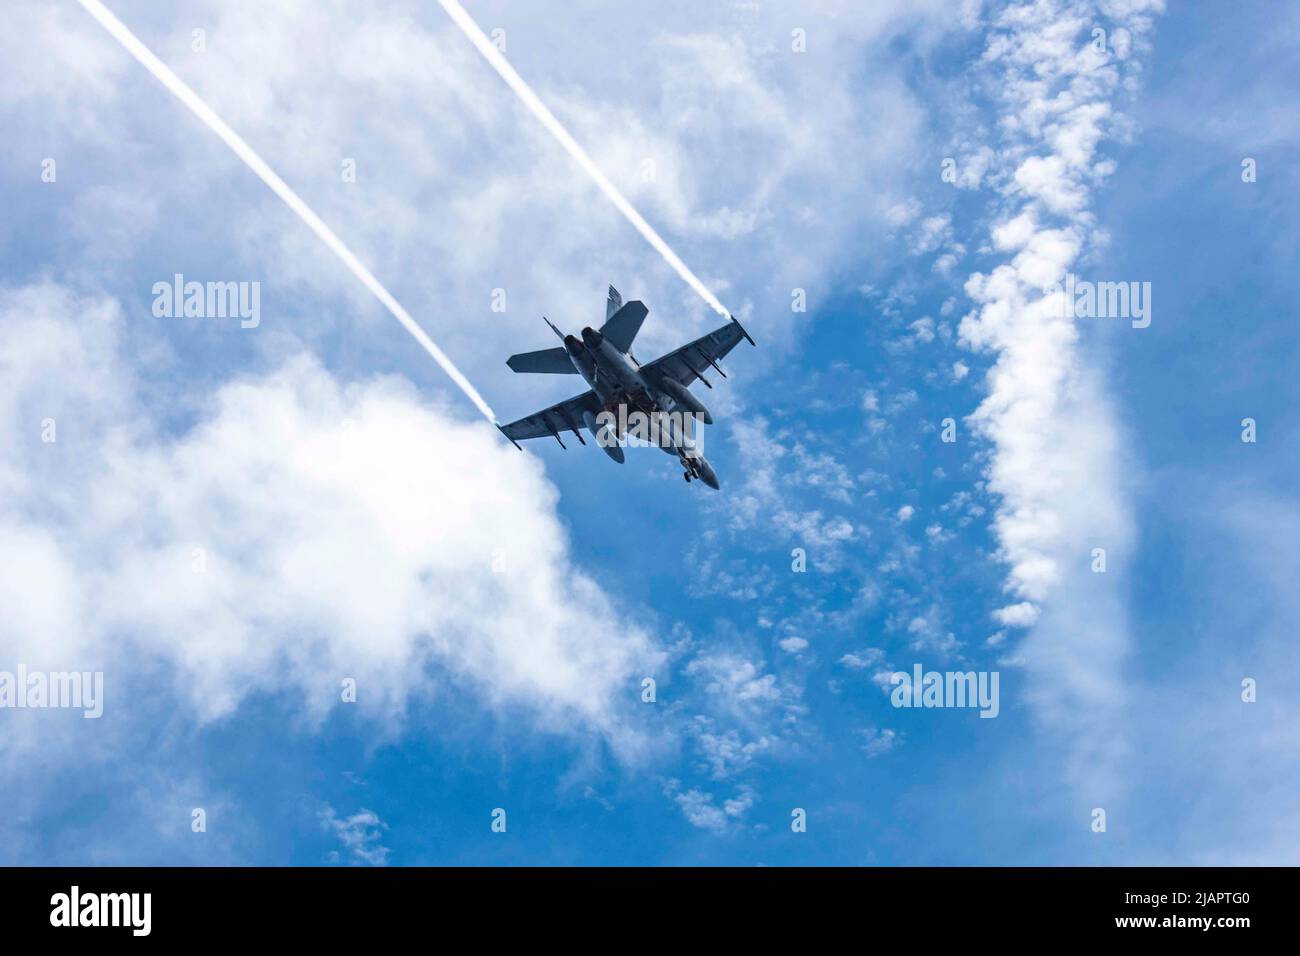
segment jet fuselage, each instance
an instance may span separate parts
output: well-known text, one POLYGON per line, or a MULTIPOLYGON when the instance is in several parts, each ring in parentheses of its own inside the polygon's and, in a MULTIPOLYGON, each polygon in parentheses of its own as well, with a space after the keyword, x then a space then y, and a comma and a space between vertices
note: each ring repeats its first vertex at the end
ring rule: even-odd
POLYGON ((551 375, 579 375, 588 387, 578 394, 497 428, 518 448, 520 441, 550 436, 565 448, 561 433, 571 431, 580 443, 587 444, 583 434, 590 432, 603 452, 616 463, 625 463, 625 446, 650 444, 677 458, 687 482, 698 480, 716 490, 720 486, 715 472, 703 455, 704 426, 713 425, 713 416, 689 386, 698 381, 711 390, 713 386, 703 374, 710 368, 724 379, 727 375, 718 364, 740 341, 754 341, 733 315, 727 323, 643 364, 634 357, 630 348, 650 310, 639 299, 626 302, 611 284, 605 304, 605 322, 597 329, 587 326, 578 334, 565 334, 547 317, 542 318, 564 345, 509 355, 506 364, 516 373, 551 375))
MULTIPOLYGON (((564 346, 575 369, 592 388, 604 409, 620 420, 625 420, 627 414, 635 410, 651 416, 676 410, 689 415, 704 408, 696 402, 697 409, 688 408, 641 372, 626 355, 609 343, 599 331, 586 326, 582 331, 581 339, 570 334, 563 337, 564 346), (619 405, 627 407, 624 416, 619 416, 619 405)), ((663 452, 678 456, 690 474, 716 489, 718 482, 712 466, 689 442, 695 432, 689 425, 685 434, 665 429, 666 440, 656 442, 663 452)), ((688 419, 690 426, 694 426, 694 419, 688 419)))

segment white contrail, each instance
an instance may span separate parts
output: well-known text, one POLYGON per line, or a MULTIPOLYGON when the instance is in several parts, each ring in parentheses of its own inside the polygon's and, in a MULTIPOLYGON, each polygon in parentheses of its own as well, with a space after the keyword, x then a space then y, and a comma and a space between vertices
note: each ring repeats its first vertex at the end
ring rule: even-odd
POLYGON ((444 9, 511 89, 572 157, 592 178, 607 197, 680 276, 715 310, 725 318, 731 314, 717 298, 686 265, 605 175, 579 143, 574 139, 525 82, 457 0, 437 0, 444 9))
POLYGON ((231 149, 335 254, 425 349, 488 420, 496 424, 495 414, 469 381, 429 337, 404 308, 342 241, 236 132, 232 130, 199 96, 159 59, 99 0, 77 0, 81 5, 132 55, 207 126, 223 140, 231 149))

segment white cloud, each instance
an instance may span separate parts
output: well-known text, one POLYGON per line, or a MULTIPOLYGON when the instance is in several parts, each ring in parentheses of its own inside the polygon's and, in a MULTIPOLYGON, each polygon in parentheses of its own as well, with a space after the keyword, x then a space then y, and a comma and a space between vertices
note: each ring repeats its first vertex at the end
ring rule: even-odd
MULTIPOLYGON (((531 401, 533 385, 500 370, 500 360, 542 312, 581 319, 599 314, 605 282, 646 300, 654 313, 642 336, 647 354, 716 320, 663 265, 514 99, 440 10, 389 0, 363 5, 292 0, 275 4, 189 0, 173 11, 125 10, 129 24, 283 174, 395 292, 469 375, 493 374, 484 391, 531 401), (205 25, 207 52, 195 55, 173 21, 205 25), (505 285, 512 298, 507 314, 487 314, 490 290, 505 285), (357 183, 339 184, 342 158, 357 160, 357 183), (331 70, 320 70, 320 48, 328 49, 331 70)), ((804 24, 819 38, 819 53, 802 58, 797 71, 772 48, 771 36, 789 32, 781 12, 763 8, 744 18, 679 0, 642 12, 614 7, 583 10, 581 32, 568 17, 520 6, 497 11, 513 64, 637 206, 689 262, 773 351, 795 341, 796 329, 768 319, 768 304, 797 286, 811 289, 863 250, 843 240, 905 200, 924 113, 902 75, 882 65, 868 83, 837 68, 844 58, 907 30, 924 46, 957 28, 945 3, 898 0, 861 8, 836 5, 810 13, 804 24), (837 156, 854 155, 856 175, 841 176, 837 156), (604 36, 596 50, 575 43, 579 35, 604 36), (763 163, 736 162, 743 155, 766 157, 763 163)), ((130 154, 97 164, 96 196, 82 194, 69 179, 66 201, 84 221, 149 198, 160 209, 219 215, 231 224, 226 242, 207 230, 204 243, 223 245, 241 270, 264 271, 284 297, 333 296, 352 306, 294 328, 311 344, 373 315, 372 304, 300 225, 266 210, 273 202, 192 118, 78 9, 47 13, 48 3, 17 0, 4 51, 18 81, 0 95, 6 128, 43 141, 48 127, 96 150, 114 151, 147 135, 152 163, 130 154)), ((121 242, 97 241, 116 259, 144 250, 172 216, 114 218, 129 229, 121 242)))
POLYGON ((859 670, 866 669, 874 666, 884 659, 884 652, 881 648, 869 647, 860 651, 846 653, 840 658, 839 663, 852 669, 859 670))
POLYGON ((716 652, 693 659, 686 667, 687 674, 696 677, 702 681, 705 692, 716 697, 723 710, 735 713, 750 711, 766 703, 779 701, 782 695, 776 675, 762 672, 762 666, 738 654, 726 652, 716 652))
POLYGON ((980 145, 956 157, 957 162, 955 186, 965 189, 975 189, 980 187, 989 168, 995 157, 992 149, 986 145, 980 145))
POLYGON ((933 318, 928 317, 923 317, 909 324, 916 340, 923 343, 928 343, 933 341, 935 337, 933 318))
MULTIPOLYGON (((386 866, 391 850, 380 842, 387 825, 372 811, 363 808, 349 817, 340 818, 332 806, 325 805, 318 814, 323 828, 337 837, 353 865, 386 866)), ((337 853, 330 856, 337 857, 337 853)))
POLYGON ((944 244, 950 241, 952 237, 952 221, 950 216, 945 214, 928 217, 921 222, 917 231, 911 236, 910 243, 911 252, 915 255, 921 255, 934 251, 944 244))
POLYGON ((1125 55, 1144 49, 1151 16, 1163 7, 1159 0, 1097 5, 1079 0, 1039 0, 1009 4, 998 13, 984 54, 1002 98, 998 155, 1015 170, 1006 189, 1009 211, 992 230, 994 248, 1011 255, 1010 261, 970 277, 965 290, 980 307, 962 320, 959 331, 965 346, 994 354, 987 396, 969 420, 994 447, 987 469, 988 488, 1000 501, 994 521, 1002 556, 1010 566, 1008 589, 1019 600, 994 615, 1005 626, 1038 626, 1021 649, 1034 677, 1040 716, 1076 741, 1069 768, 1075 781, 1103 788, 1114 780, 1107 757, 1115 755, 1121 694, 1118 673, 1128 642, 1122 596, 1072 572, 1093 541, 1104 540, 1113 554, 1127 551, 1132 529, 1121 479, 1120 433, 1100 380, 1081 353, 1076 326, 1053 309, 1042 290, 1060 279, 1082 251, 1095 226, 1087 208, 1090 186, 1110 168, 1096 156, 1101 141, 1118 120, 1111 101, 1139 69, 1133 62, 1092 51, 1087 29, 1104 12, 1115 28, 1126 29, 1125 55))
POLYGON ((917 653, 937 655, 941 659, 946 659, 956 653, 960 645, 954 634, 943 626, 938 605, 931 605, 924 614, 915 616, 908 622, 907 629, 909 636, 909 649, 917 653))
POLYGON ((852 504, 856 483, 845 466, 831 454, 812 452, 800 441, 787 449, 784 434, 772 434, 766 420, 758 418, 734 423, 733 430, 741 455, 740 469, 745 481, 726 504, 726 516, 734 531, 747 531, 764 522, 783 539, 809 550, 809 560, 820 568, 831 569, 837 565, 841 545, 869 532, 840 515, 828 515, 819 508, 807 508, 795 500, 798 489, 811 488, 837 504, 852 504))
POLYGON ((1029 602, 1022 602, 1000 608, 993 613, 993 618, 1006 627, 1030 627, 1037 621, 1040 613, 1037 606, 1029 602))
POLYGON ((890 752, 898 745, 900 738, 898 733, 894 729, 871 727, 857 731, 858 736, 862 738, 860 749, 870 757, 882 756, 890 752))
MULTIPOLYGON (((774 744, 773 738, 766 736, 760 736, 753 739, 743 739, 738 731, 733 728, 720 733, 704 731, 696 736, 697 749, 706 766, 707 773, 713 780, 724 780, 748 770, 758 756, 769 750, 774 744)), ((707 718, 697 717, 697 723, 704 727, 713 725, 707 718)))
POLYGON ((714 804, 714 795, 694 788, 684 791, 680 791, 680 782, 674 779, 667 782, 665 792, 680 808, 689 823, 695 827, 721 833, 733 828, 753 805, 754 797, 751 788, 742 787, 735 797, 725 800, 721 806, 714 804))
POLYGON ((762 660, 754 660, 739 650, 712 649, 691 659, 683 670, 696 692, 695 699, 700 709, 684 730, 693 740, 701 768, 713 780, 727 780, 744 773, 763 755, 782 753, 797 734, 798 722, 806 711, 801 702, 802 686, 766 672, 762 660))
POLYGON ((1085 185, 1067 174, 1067 164, 1061 156, 1053 155, 1048 157, 1032 156, 1024 161, 1014 174, 1015 183, 1030 196, 1039 199, 1050 211, 1058 213, 1072 213, 1082 209, 1088 199, 1085 185))
POLYGON ((311 724, 339 705, 341 680, 357 680, 357 707, 386 723, 400 720, 408 700, 446 679, 463 685, 489 705, 527 709, 544 731, 604 735, 629 760, 646 740, 623 707, 636 676, 652 671, 663 655, 646 633, 617 612, 609 598, 569 559, 564 532, 553 511, 557 496, 536 459, 502 444, 489 428, 456 421, 395 377, 343 385, 304 354, 269 373, 228 383, 206 398, 198 421, 176 434, 140 399, 116 346, 120 321, 115 303, 44 286, 0 294, 0 418, 8 434, 27 436, 0 451, 3 589, 28 596, 0 621, 3 657, 104 671, 119 701, 132 680, 164 681, 185 711, 202 723, 221 719, 254 693, 290 695, 311 724), (41 443, 41 422, 57 420, 57 442, 41 443))
POLYGON ((797 654, 808 648, 809 643, 806 639, 795 636, 790 636, 779 641, 779 646, 788 653, 797 654))

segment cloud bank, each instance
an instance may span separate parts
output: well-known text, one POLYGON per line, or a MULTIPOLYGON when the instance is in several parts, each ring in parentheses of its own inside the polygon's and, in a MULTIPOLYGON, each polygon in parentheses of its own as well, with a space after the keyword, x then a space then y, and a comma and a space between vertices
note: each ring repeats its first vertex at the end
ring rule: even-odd
POLYGON ((502 445, 488 427, 457 421, 395 377, 343 384, 303 353, 268 374, 231 381, 200 401, 197 420, 179 429, 166 426, 166 410, 144 404, 119 349, 121 311, 111 298, 84 298, 49 284, 0 293, 0 418, 8 435, 21 436, 0 454, 0 585, 9 613, 0 624, 0 655, 36 667, 106 671, 109 714, 147 705, 144 688, 159 685, 200 722, 220 721, 252 694, 285 695, 314 724, 342 703, 344 679, 356 681, 356 705, 380 721, 399 721, 410 699, 452 683, 505 712, 526 713, 540 730, 600 735, 629 760, 647 740, 627 716, 642 677, 663 659, 649 634, 620 615, 611 599, 568 559, 566 534, 554 514, 558 496, 535 459, 502 445))

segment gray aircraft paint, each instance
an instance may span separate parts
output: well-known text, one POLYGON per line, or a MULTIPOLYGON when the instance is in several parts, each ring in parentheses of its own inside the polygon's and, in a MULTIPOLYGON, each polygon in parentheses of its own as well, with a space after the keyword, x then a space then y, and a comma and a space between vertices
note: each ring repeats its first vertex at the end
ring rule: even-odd
MULTIPOLYGON (((571 369, 566 369, 556 348, 512 355, 506 363, 517 372, 560 374, 576 373, 587 383, 591 391, 499 428, 512 441, 551 434, 563 446, 560 431, 570 431, 583 441, 578 425, 584 425, 611 458, 622 463, 622 449, 610 445, 607 422, 614 418, 623 422, 630 411, 639 411, 648 416, 669 413, 694 415, 708 425, 714 421, 706 406, 689 391, 689 381, 697 378, 712 387, 702 372, 709 366, 725 376, 717 362, 742 338, 754 343, 735 318, 727 325, 652 362, 641 365, 630 354, 632 341, 649 311, 638 300, 623 304, 619 293, 611 285, 603 329, 583 328, 580 337, 562 333, 552 322, 545 320, 561 341, 571 369)), ((671 439, 657 444, 666 453, 677 456, 687 481, 697 478, 713 489, 720 487, 715 471, 683 429, 665 430, 671 439)))

